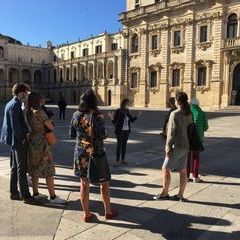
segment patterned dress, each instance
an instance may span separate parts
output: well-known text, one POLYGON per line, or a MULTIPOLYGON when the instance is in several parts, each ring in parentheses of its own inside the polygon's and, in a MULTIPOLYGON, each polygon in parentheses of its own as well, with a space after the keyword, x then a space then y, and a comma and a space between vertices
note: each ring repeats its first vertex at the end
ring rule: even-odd
POLYGON ((28 168, 28 172, 31 176, 40 177, 45 177, 52 176, 55 174, 55 170, 53 162, 50 148, 45 138, 45 133, 46 129, 44 123, 49 120, 47 116, 43 111, 44 110, 38 109, 40 110, 28 111, 27 113, 27 117, 31 130, 29 145, 29 153, 28 168))
POLYGON ((74 161, 75 167, 79 172, 79 177, 87 177, 87 174, 89 165, 89 161, 92 156, 101 156, 105 154, 104 142, 103 141, 106 137, 103 114, 101 112, 97 111, 91 114, 84 114, 78 111, 76 111, 73 115, 71 122, 70 129, 70 138, 76 138, 76 144, 74 154, 74 161))

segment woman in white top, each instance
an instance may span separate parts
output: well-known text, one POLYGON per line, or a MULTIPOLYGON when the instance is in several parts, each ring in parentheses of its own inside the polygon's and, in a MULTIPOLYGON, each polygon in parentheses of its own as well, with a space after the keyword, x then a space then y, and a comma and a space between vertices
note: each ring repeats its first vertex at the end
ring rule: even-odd
MULTIPOLYGON (((135 121, 137 118, 137 116, 134 117, 130 114, 129 109, 129 99, 124 99, 121 103, 121 104, 120 108, 116 110, 115 114, 111 113, 110 115, 113 125, 114 123, 115 129, 114 133, 115 132, 117 140, 116 158, 116 162, 115 166, 119 166, 120 157, 121 155, 121 162, 126 165, 125 159, 126 147, 129 136, 131 129, 130 123, 135 121)), ((140 113, 139 111, 138 116, 141 115, 141 111, 140 113)))

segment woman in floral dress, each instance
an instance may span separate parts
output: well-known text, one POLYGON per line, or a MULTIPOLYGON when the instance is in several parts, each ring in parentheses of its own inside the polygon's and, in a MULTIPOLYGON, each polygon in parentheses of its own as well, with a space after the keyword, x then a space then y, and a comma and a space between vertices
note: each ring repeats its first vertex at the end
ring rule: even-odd
POLYGON ((39 199, 43 198, 47 198, 47 196, 39 193, 38 188, 39 178, 41 177, 46 178, 46 182, 50 196, 50 203, 62 204, 66 201, 56 196, 54 188, 54 178, 55 170, 51 151, 50 147, 47 142, 45 137, 46 129, 53 132, 53 126, 51 122, 47 116, 41 108, 42 98, 43 98, 39 93, 31 92, 28 97, 28 102, 27 119, 31 128, 31 132, 29 140, 29 151, 28 172, 32 179, 33 193, 33 197, 39 199))
POLYGON ((106 219, 111 219, 117 216, 117 212, 110 208, 110 198, 109 181, 111 176, 108 164, 106 159, 106 155, 103 141, 106 137, 103 114, 97 109, 97 99, 93 91, 89 90, 82 95, 80 100, 79 109, 73 115, 70 128, 70 135, 72 138, 76 137, 76 144, 74 154, 74 162, 75 166, 79 172, 80 178, 80 195, 81 203, 84 213, 83 221, 89 222, 94 215, 89 211, 89 181, 92 182, 99 183, 101 187, 101 193, 103 201, 106 219), (92 165, 89 162, 94 160, 99 161, 98 169, 94 170, 92 165))

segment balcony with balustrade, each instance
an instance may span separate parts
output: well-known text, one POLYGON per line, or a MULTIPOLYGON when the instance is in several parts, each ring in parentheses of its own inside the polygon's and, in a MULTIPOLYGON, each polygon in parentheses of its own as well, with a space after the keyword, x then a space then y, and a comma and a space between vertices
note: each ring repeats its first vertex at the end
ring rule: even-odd
POLYGON ((233 49, 240 48, 240 37, 234 37, 236 38, 224 39, 222 42, 222 49, 229 50, 233 49))

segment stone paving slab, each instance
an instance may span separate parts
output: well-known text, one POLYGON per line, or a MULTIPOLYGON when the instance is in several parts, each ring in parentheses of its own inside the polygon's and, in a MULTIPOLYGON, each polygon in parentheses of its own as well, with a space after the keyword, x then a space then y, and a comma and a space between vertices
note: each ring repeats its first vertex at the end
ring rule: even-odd
MULTIPOLYGON (((182 203, 170 200, 166 201, 151 201, 152 196, 160 192, 162 183, 160 170, 164 155, 162 151, 164 143, 159 135, 159 127, 162 123, 159 119, 158 112, 149 113, 146 111, 143 118, 136 122, 133 127, 126 158, 129 164, 125 166, 121 165, 118 169, 111 167, 112 172, 111 188, 113 208, 119 210, 119 215, 115 220, 106 221, 103 215, 103 207, 99 193, 99 186, 91 185, 90 208, 97 215, 94 223, 84 223, 82 219, 83 213, 81 209, 79 198, 79 179, 73 176, 72 161, 74 142, 68 139, 68 121, 55 120, 58 142, 53 148, 57 172, 55 178, 57 194, 68 200, 68 204, 63 208, 48 205, 42 206, 32 206, 17 202, 10 201, 8 193, 9 170, 8 149, 0 144, 0 221, 7 224, 0 224, 0 240, 17 239, 23 240, 27 239, 52 239, 111 240, 115 239, 126 240, 153 240, 157 239, 180 240, 240 240, 239 226, 240 208, 239 182, 240 170, 240 140, 239 114, 230 114, 223 113, 219 118, 219 113, 208 113, 210 127, 205 144, 206 151, 201 154, 200 171, 203 183, 188 183, 185 195, 189 201, 182 203)), ((115 160, 115 138, 112 125, 107 120, 107 128, 110 137, 106 144, 110 165, 112 166, 115 160)), ((173 172, 170 195, 176 194, 178 190, 179 178, 177 173, 173 172)), ((46 183, 41 178, 40 185, 40 191, 47 194, 46 183)), ((71 114, 66 115, 69 120, 71 114)))

